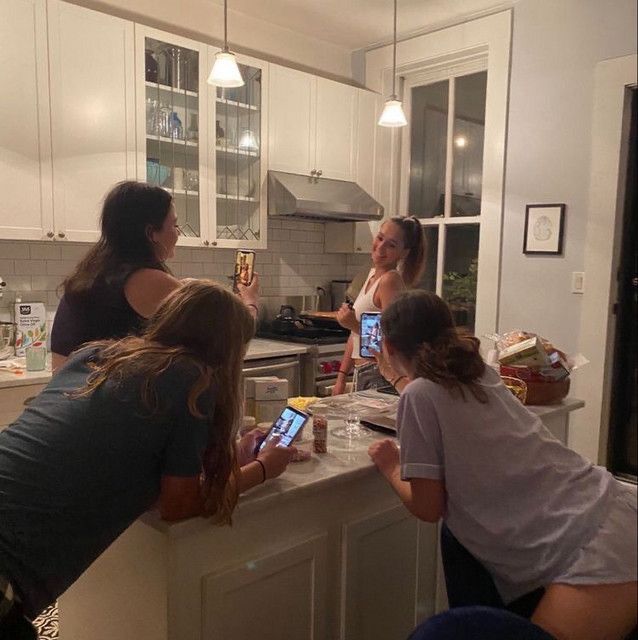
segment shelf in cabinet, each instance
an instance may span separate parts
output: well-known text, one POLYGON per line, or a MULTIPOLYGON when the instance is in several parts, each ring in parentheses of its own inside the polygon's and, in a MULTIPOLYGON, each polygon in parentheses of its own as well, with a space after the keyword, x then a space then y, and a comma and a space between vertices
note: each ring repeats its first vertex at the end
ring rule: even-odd
POLYGON ((199 94, 196 92, 191 91, 177 88, 170 85, 165 85, 148 81, 145 81, 145 86, 152 89, 161 91, 161 92, 180 95, 184 95, 190 97, 198 98, 199 94))
POLYGON ((146 137, 147 141, 156 142, 160 142, 172 144, 179 146, 195 147, 199 146, 198 142, 195 142, 182 139, 162 136, 147 135, 146 137))
POLYGON ((248 151, 240 149, 237 147, 231 147, 229 146, 225 147, 217 146, 216 151, 221 153, 234 154, 253 157, 259 157, 259 151, 248 151))
POLYGON ((173 195, 180 195, 192 197, 199 197, 199 193, 198 191, 179 189, 173 189, 170 187, 161 187, 165 190, 173 195))
POLYGON ((216 103, 230 107, 246 110, 253 111, 259 111, 259 107, 257 105, 253 105, 239 102, 231 100, 227 100, 220 98, 216 98, 216 103))
POLYGON ((238 201, 249 202, 258 202, 257 198, 253 197, 245 196, 239 196, 228 194, 222 194, 218 193, 217 196, 218 199, 238 201))

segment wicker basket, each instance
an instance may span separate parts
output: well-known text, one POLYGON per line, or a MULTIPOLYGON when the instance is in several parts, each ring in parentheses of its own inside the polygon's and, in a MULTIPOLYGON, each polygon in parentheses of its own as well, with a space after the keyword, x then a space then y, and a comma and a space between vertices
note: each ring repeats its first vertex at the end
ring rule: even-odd
POLYGON ((526 405, 548 405, 560 403, 568 394, 570 386, 570 379, 569 377, 559 381, 549 381, 545 382, 533 381, 526 381, 527 385, 527 390, 526 405))

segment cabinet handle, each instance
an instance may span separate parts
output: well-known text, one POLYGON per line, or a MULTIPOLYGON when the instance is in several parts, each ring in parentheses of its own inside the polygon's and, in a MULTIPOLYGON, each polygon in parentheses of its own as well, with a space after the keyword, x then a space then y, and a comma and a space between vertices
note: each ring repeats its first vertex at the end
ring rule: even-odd
POLYGON ((217 246, 218 242, 217 244, 217 241, 212 241, 211 244, 213 246, 217 246))
POLYGON ((47 232, 46 236, 49 238, 53 238, 55 234, 54 233, 53 231, 48 231, 50 232, 47 232))
POLYGON ((316 176, 318 177, 322 175, 322 170, 317 170, 316 172, 316 176))
POLYGON ((356 247, 356 251, 359 252, 363 251, 362 250, 361 247, 356 247))
POLYGON ((209 246, 210 244, 211 243, 207 240, 204 240, 203 243, 205 246, 209 246))
POLYGON ((315 176, 317 172, 316 168, 315 170, 314 168, 313 170, 311 170, 310 174, 311 176, 315 176))
POLYGON ((65 233, 61 231, 59 232, 58 233, 58 237, 61 238, 65 238, 65 233))

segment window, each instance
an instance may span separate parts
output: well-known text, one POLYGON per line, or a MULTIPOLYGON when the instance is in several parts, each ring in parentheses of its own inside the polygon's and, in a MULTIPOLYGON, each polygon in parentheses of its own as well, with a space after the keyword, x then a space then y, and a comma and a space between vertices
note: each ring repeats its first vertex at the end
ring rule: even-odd
POLYGON ((403 176, 401 194, 402 210, 421 219, 428 243, 428 256, 426 270, 420 286, 441 295, 450 305, 457 325, 470 333, 475 330, 482 194, 487 70, 476 70, 476 60, 471 68, 449 69, 432 74, 420 73, 406 79, 403 91, 410 123, 403 133, 403 176))

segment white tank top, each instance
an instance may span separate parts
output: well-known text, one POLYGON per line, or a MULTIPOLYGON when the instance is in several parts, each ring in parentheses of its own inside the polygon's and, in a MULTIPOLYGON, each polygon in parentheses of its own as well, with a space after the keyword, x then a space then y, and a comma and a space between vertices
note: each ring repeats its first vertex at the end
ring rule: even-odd
MULTIPOLYGON (((372 267, 353 305, 353 310, 358 321, 360 322, 361 314, 365 312, 379 312, 382 310, 374 304, 374 296, 379 284, 380 279, 375 281, 366 294, 366 289, 371 278, 376 270, 372 267)), ((360 345, 360 337, 358 332, 351 332, 353 343, 352 357, 356 360, 361 358, 359 353, 360 345)))

